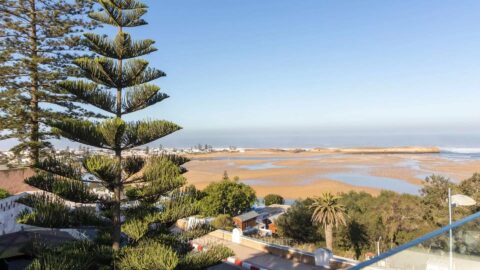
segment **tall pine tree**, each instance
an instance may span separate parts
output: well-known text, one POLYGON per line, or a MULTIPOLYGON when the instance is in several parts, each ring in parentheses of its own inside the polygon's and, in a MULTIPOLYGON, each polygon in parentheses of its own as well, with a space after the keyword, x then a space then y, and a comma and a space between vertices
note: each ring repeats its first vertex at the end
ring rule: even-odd
MULTIPOLYGON (((127 28, 145 25, 147 23, 141 18, 147 11, 147 6, 137 1, 131 0, 99 0, 103 10, 89 14, 90 18, 105 24, 111 25, 117 29, 117 33, 114 39, 93 33, 85 34, 87 46, 100 56, 93 58, 87 57, 76 59, 75 63, 81 70, 87 80, 66 81, 62 84, 63 88, 83 100, 115 116, 101 123, 70 119, 65 121, 54 121, 50 123, 61 136, 85 144, 114 151, 115 158, 97 156, 88 158, 85 162, 86 169, 109 187, 113 194, 112 210, 113 240, 112 247, 118 251, 120 245, 121 219, 120 205, 123 199, 123 192, 127 182, 150 182, 154 184, 161 179, 148 179, 149 174, 144 174, 142 179, 135 179, 135 174, 139 172, 144 164, 143 160, 134 158, 122 159, 122 151, 148 143, 163 137, 180 129, 180 127, 170 122, 159 120, 127 122, 121 119, 123 115, 135 112, 163 100, 169 96, 159 91, 159 87, 149 82, 164 76, 164 72, 148 67, 148 62, 138 57, 155 51, 152 40, 133 41, 130 35, 123 30, 127 28)), ((178 187, 184 184, 183 179, 172 184, 171 189, 178 187)), ((163 176, 154 174, 154 178, 163 176)))
MULTIPOLYGON (((179 125, 163 120, 153 120, 126 122, 121 118, 126 114, 133 113, 166 99, 167 95, 161 92, 159 87, 149 82, 164 76, 164 72, 148 67, 148 61, 137 58, 155 51, 152 40, 133 41, 130 35, 123 29, 147 24, 141 17, 147 12, 147 6, 135 0, 100 0, 101 11, 88 14, 92 19, 114 27, 117 35, 113 38, 92 33, 85 34, 85 44, 97 55, 93 57, 82 57, 74 61, 84 78, 64 81, 60 84, 61 88, 70 93, 83 102, 90 104, 113 116, 103 121, 88 121, 74 118, 48 121, 53 132, 67 139, 99 148, 111 150, 114 155, 91 155, 83 158, 81 166, 52 157, 41 160, 38 164, 39 174, 26 180, 28 184, 55 194, 63 199, 79 203, 100 202, 105 208, 105 216, 111 218, 112 246, 114 250, 119 250, 122 224, 122 216, 132 217, 121 211, 121 206, 133 200, 149 213, 147 220, 145 215, 135 216, 130 220, 127 219, 125 227, 130 229, 140 224, 160 222, 168 223, 174 219, 193 213, 194 208, 186 206, 173 199, 161 207, 164 211, 160 212, 152 210, 163 196, 174 198, 186 198, 182 196, 172 196, 171 192, 184 194, 178 190, 187 182, 182 175, 185 171, 180 166, 188 160, 181 157, 164 155, 146 159, 134 156, 124 157, 124 151, 159 139, 180 129, 179 125), (101 184, 112 193, 110 198, 97 198, 91 191, 87 183, 101 184), (89 174, 88 178, 84 177, 85 171, 89 174)), ((136 229, 132 239, 138 240, 148 232, 148 226, 140 233, 136 229)))
POLYGON ((82 46, 78 42, 78 33, 93 26, 90 20, 86 20, 83 14, 92 8, 91 1, 83 0, 0 0, 0 129, 1 133, 0 139, 14 138, 20 142, 12 149, 16 154, 26 149, 30 154, 32 164, 39 161, 41 150, 51 146, 47 141, 52 135, 44 124, 47 119, 61 119, 68 116, 80 116, 86 113, 73 103, 73 97, 56 86, 58 82, 65 79, 71 67, 71 60, 82 46), (45 106, 46 103, 55 104, 54 106, 45 106))

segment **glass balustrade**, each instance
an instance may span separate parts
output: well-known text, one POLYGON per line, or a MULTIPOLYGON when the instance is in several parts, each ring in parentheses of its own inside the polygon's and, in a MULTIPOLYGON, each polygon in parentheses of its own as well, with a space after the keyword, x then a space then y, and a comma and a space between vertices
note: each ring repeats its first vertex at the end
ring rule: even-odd
POLYGON ((353 267, 348 270, 364 269, 379 270, 480 270, 480 212, 458 221, 449 226, 447 226, 386 252, 368 261, 363 262, 353 267))

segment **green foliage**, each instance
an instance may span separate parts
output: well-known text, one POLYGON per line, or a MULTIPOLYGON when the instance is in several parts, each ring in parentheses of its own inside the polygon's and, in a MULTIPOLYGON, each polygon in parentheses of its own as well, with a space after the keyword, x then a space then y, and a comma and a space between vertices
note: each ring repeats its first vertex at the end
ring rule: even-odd
POLYGON ((341 227, 339 234, 340 236, 339 242, 340 242, 339 246, 345 250, 353 250, 355 254, 355 257, 358 261, 364 249, 370 245, 366 226, 360 223, 355 220, 350 220, 345 227, 341 227))
MULTIPOLYGON (((469 195, 476 196, 478 174, 463 181, 457 186, 444 177, 436 176, 429 177, 425 184, 420 196, 401 194, 389 191, 383 191, 376 197, 364 192, 351 192, 340 195, 337 202, 343 206, 348 219, 346 226, 342 226, 335 231, 336 240, 336 253, 359 258, 367 251, 376 252, 376 241, 380 241, 380 250, 384 251, 414 239, 437 228, 440 220, 444 219, 448 212, 446 200, 448 185, 456 192, 464 192, 469 195)), ((310 207, 312 200, 308 199, 296 203, 282 216, 275 221, 280 236, 294 239, 301 242, 315 243, 321 240, 322 235, 318 228, 311 229, 309 222, 314 210, 310 207)), ((455 209, 455 220, 475 212, 476 207, 460 207, 455 209)), ((428 244, 432 246, 447 247, 446 243, 442 241, 428 244)))
POLYGON ((178 265, 175 269, 178 270, 199 270, 208 268, 208 267, 219 263, 223 259, 227 258, 235 254, 228 248, 223 246, 218 245, 210 247, 206 252, 190 253, 181 259, 178 265))
POLYGON ((422 202, 426 207, 426 211, 425 215, 428 220, 437 226, 440 227, 444 226, 448 224, 448 215, 443 214, 448 212, 448 205, 446 199, 448 196, 448 188, 452 188, 453 191, 456 191, 456 186, 448 178, 441 176, 437 175, 433 175, 426 178, 423 188, 419 191, 422 197, 422 202))
POLYGON ((91 207, 79 207, 72 209, 66 206, 62 200, 51 195, 41 194, 35 194, 31 195, 28 195, 17 200, 17 202, 24 204, 32 208, 32 210, 24 209, 17 217, 17 223, 26 224, 43 227, 54 228, 62 228, 84 226, 98 226, 105 225, 106 222, 99 218, 91 207))
POLYGON ((480 211, 480 204, 477 202, 480 202, 480 173, 474 173, 470 178, 466 179, 459 184, 458 189, 460 193, 469 196, 474 199, 477 203, 477 205, 472 207, 468 207, 471 209, 469 209, 472 213, 480 211))
POLYGON ((277 194, 269 194, 264 197, 264 204, 267 206, 274 204, 284 204, 284 198, 281 196, 277 194))
POLYGON ((32 212, 27 209, 23 210, 17 217, 17 223, 26 224, 37 226, 53 228, 69 227, 69 218, 70 210, 62 201, 51 196, 41 194, 43 195, 28 195, 16 201, 33 208, 32 212))
POLYGON ((69 222, 69 226, 73 227, 92 226, 104 226, 109 224, 109 222, 101 217, 97 216, 96 209, 93 207, 77 207, 70 211, 69 222))
POLYGON ((45 191, 53 193, 64 199, 75 202, 89 203, 97 201, 97 196, 93 193, 90 190, 85 184, 80 181, 70 180, 70 179, 54 175, 50 173, 37 173, 37 174, 24 180, 29 185, 36 187, 45 191))
POLYGON ((345 208, 339 201, 340 198, 329 193, 325 193, 320 197, 315 198, 311 206, 315 210, 312 214, 312 221, 318 224, 325 226, 333 225, 335 227, 342 225, 346 225, 345 208))
POLYGON ((35 244, 32 252, 35 258, 31 264, 25 269, 30 270, 87 270, 108 269, 113 259, 113 254, 110 247, 106 246, 97 245, 94 243, 86 241, 75 241, 63 244, 57 247, 48 247, 40 244, 35 244))
POLYGON ((117 160, 109 156, 95 155, 86 157, 83 161, 83 165, 86 170, 91 174, 96 177, 99 181, 101 183, 110 190, 112 191, 115 185, 114 184, 116 177, 121 171, 120 165, 117 160))
POLYGON ((219 214, 227 214, 233 216, 235 216, 250 209, 256 201, 255 191, 249 186, 239 182, 230 180, 223 180, 209 184, 203 191, 205 193, 205 197, 200 202, 200 209, 204 215, 215 216, 219 214))
POLYGON ((324 226, 325 230, 326 247, 331 250, 333 249, 333 228, 342 225, 346 225, 346 221, 345 208, 339 201, 340 198, 329 193, 325 193, 320 197, 315 198, 311 206, 309 206, 315 210, 312 214, 312 222, 316 223, 320 225, 324 226))
POLYGON ((136 242, 146 235, 149 229, 149 222, 145 220, 139 219, 130 219, 122 225, 122 231, 130 238, 136 242))
POLYGON ((318 231, 318 226, 310 221, 314 210, 310 207, 312 203, 311 199, 297 201, 289 208, 285 214, 280 216, 275 222, 278 229, 278 234, 284 237, 293 239, 300 242, 315 242, 321 240, 321 236, 317 233, 318 231))
POLYGON ((137 246, 130 246, 122 250, 123 255, 119 262, 120 269, 137 270, 143 270, 147 269, 156 270, 174 270, 178 263, 178 257, 172 249, 154 241, 141 241, 137 246))
MULTIPOLYGON (((160 92, 160 87, 149 83, 167 74, 149 66, 146 60, 134 58, 155 51, 152 40, 133 41, 130 35, 124 32, 125 28, 147 24, 141 17, 147 12, 147 6, 135 0, 99 0, 100 11, 88 14, 95 21, 116 26, 116 38, 87 33, 81 44, 90 48, 97 55, 78 58, 72 63, 77 67, 74 76, 76 80, 63 82, 58 85, 62 92, 76 101, 94 106, 115 116, 101 121, 89 118, 60 118, 45 119, 53 134, 84 144, 114 151, 114 156, 96 155, 83 157, 78 164, 64 160, 49 160, 38 162, 39 175, 26 181, 31 184, 72 201, 85 201, 89 189, 86 183, 103 186, 109 190, 112 196, 107 196, 96 199, 101 210, 99 220, 109 219, 108 228, 101 223, 94 223, 101 231, 97 240, 102 243, 109 243, 118 256, 110 261, 121 269, 175 269, 180 260, 206 266, 221 259, 213 253, 208 258, 203 255, 189 255, 186 238, 195 236, 181 234, 176 241, 168 229, 177 219, 198 213, 197 200, 203 195, 193 187, 182 188, 186 181, 182 174, 187 171, 180 166, 189 160, 173 155, 164 155, 146 158, 124 156, 123 151, 157 140, 180 129, 178 125, 164 120, 126 121, 122 118, 126 114, 138 111, 168 98, 166 94, 160 92), (120 238, 122 230, 130 237, 126 247, 120 249, 120 238)), ((19 219, 25 222, 31 222, 47 226, 83 225, 90 224, 94 216, 90 209, 83 208, 69 209, 60 202, 51 203, 56 207, 43 207, 42 203, 37 203, 31 213, 23 213, 19 219), (53 220, 54 213, 58 213, 60 220, 53 220)), ((60 254, 55 258, 48 253, 35 262, 41 269, 43 260, 64 265, 72 269, 90 269, 87 258, 80 265, 68 264, 72 259, 60 254)), ((243 195, 247 194, 248 208, 256 200, 252 189, 241 185, 243 195)), ((237 206, 239 199, 231 196, 237 206)), ((240 201, 240 209, 247 207, 240 201)))
POLYGON ((0 189, 0 199, 3 199, 8 197, 12 195, 7 191, 1 188, 0 189))
POLYGON ((22 150, 29 150, 32 165, 40 160, 41 155, 46 155, 51 143, 47 140, 53 137, 48 127, 43 124, 48 120, 58 120, 68 117, 98 116, 87 111, 75 104, 76 98, 56 86, 57 82, 72 74, 70 62, 73 58, 84 54, 82 44, 78 42, 78 34, 87 29, 91 29, 95 25, 85 17, 84 13, 90 11, 92 7, 92 1, 43 1, 2 1, 0 12, 0 115, 0 139, 15 138, 19 143, 11 149, 18 155, 22 150), (46 103, 54 104, 54 106, 39 106, 46 103))
POLYGON ((221 229, 229 231, 233 229, 234 228, 233 223, 232 217, 226 214, 220 214, 211 222, 211 226, 215 228, 216 229, 221 229))
POLYGON ((131 189, 127 195, 129 195, 131 199, 138 199, 151 201, 155 201, 168 192, 179 188, 186 183, 186 179, 182 176, 182 172, 178 166, 167 158, 165 157, 151 157, 148 161, 144 168, 142 185, 131 189))

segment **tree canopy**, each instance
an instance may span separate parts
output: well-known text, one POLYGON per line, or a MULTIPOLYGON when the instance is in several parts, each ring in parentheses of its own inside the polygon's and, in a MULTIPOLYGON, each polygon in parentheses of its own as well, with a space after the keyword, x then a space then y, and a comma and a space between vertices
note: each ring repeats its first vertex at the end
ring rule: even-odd
POLYGON ((83 45, 79 40, 79 33, 96 26, 84 14, 92 9, 92 1, 74 1, 58 0, 52 1, 30 0, 15 1, 7 0, 0 0, 0 131, 0 139, 15 138, 19 143, 11 149, 17 154, 25 150, 29 152, 32 164, 39 161, 41 151, 52 146, 48 141, 53 135, 45 124, 47 120, 59 120, 68 117, 97 116, 83 109, 75 103, 78 99, 61 88, 57 83, 71 76, 75 75, 71 61, 75 57, 82 54, 83 45))
MULTIPOLYGON (((197 203, 200 193, 194 187, 184 187, 186 180, 183 175, 187 170, 181 166, 189 160, 181 156, 164 154, 145 157, 125 155, 125 150, 144 145, 178 131, 181 127, 169 121, 153 119, 149 120, 127 121, 124 116, 154 105, 169 97, 150 81, 166 76, 164 72, 150 67, 146 60, 137 58, 155 51, 154 41, 149 39, 136 41, 123 30, 148 24, 142 17, 149 7, 137 0, 99 0, 100 10, 87 15, 96 22, 112 26, 116 31, 115 37, 90 33, 84 34, 83 44, 89 48, 93 54, 75 59, 76 71, 79 76, 59 83, 59 87, 83 103, 92 105, 111 117, 102 120, 70 118, 52 118, 47 121, 54 134, 73 141, 110 151, 110 155, 102 154, 91 154, 81 157, 80 161, 52 156, 40 159, 35 165, 38 173, 24 181, 48 193, 41 198, 34 197, 26 199, 33 210, 27 210, 18 217, 18 221, 30 224, 40 224, 46 227, 72 227, 89 225, 96 226, 99 236, 97 240, 102 247, 108 244, 117 255, 108 261, 109 267, 116 264, 122 269, 188 269, 190 261, 205 267, 224 258, 230 251, 224 247, 215 247, 208 251, 209 256, 190 254, 189 238, 181 234, 173 235, 169 228, 179 219, 198 213, 197 203), (66 201, 85 204, 95 203, 100 210, 92 216, 84 209, 75 206, 73 210, 65 205, 66 201), (103 195, 93 192, 91 185, 103 187, 107 191, 103 195)), ((54 264, 55 260, 38 257, 37 263, 54 264)))
POLYGON ((204 192, 204 196, 200 202, 200 209, 204 215, 215 216, 221 214, 227 214, 231 216, 235 216, 250 209, 256 201, 256 195, 254 190, 249 186, 238 181, 227 178, 220 181, 209 184, 203 191, 204 192))
POLYGON ((269 194, 264 197, 264 204, 267 206, 274 204, 284 204, 284 202, 285 202, 283 197, 277 194, 269 194))

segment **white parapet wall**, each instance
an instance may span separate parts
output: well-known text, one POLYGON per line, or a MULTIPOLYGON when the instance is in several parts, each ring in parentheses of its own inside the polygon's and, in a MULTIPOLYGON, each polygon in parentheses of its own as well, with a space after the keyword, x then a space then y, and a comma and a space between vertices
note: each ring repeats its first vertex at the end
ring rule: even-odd
MULTIPOLYGON (((249 237, 245 236, 239 235, 239 231, 232 234, 232 232, 221 230, 217 230, 209 234, 209 235, 225 240, 234 242, 241 245, 261 251, 303 263, 312 265, 316 265, 319 261, 321 264, 325 264, 324 259, 317 260, 317 259, 314 253, 305 251, 287 246, 275 244, 270 243, 249 237)), ((333 255, 329 255, 330 264, 334 264, 346 266, 353 266, 359 263, 358 261, 351 259, 333 255)), ((320 256, 326 256, 323 252, 320 256)))

